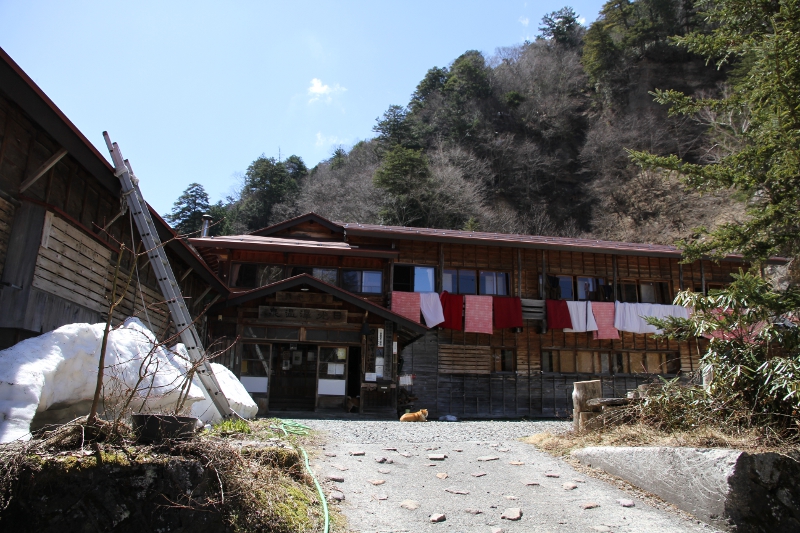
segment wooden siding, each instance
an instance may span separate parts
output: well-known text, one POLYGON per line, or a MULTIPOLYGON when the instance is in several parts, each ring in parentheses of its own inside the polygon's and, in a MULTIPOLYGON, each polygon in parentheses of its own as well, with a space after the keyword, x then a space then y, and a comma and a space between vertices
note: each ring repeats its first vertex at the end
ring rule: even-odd
POLYGON ((10 235, 15 209, 13 204, 0 197, 0 278, 2 278, 3 269, 6 261, 7 254, 10 235))
MULTIPOLYGON (((109 304, 108 297, 112 287, 117 253, 49 211, 45 219, 45 223, 34 272, 33 287, 82 306, 103 316, 107 313, 109 304)), ((128 288, 125 299, 116 312, 115 319, 120 321, 129 316, 137 316, 146 324, 149 320, 156 334, 164 332, 168 323, 168 316, 163 305, 156 305, 163 300, 159 292, 145 285, 136 284, 135 274, 128 288), (141 297, 149 308, 146 314, 142 310, 141 297)), ((118 283, 120 291, 129 276, 129 271, 121 271, 118 283)))
POLYGON ((688 376, 697 371, 699 355, 703 350, 704 340, 684 342, 657 340, 651 335, 622 333, 619 340, 593 340, 590 333, 570 333, 555 329, 539 335, 534 322, 528 321, 522 332, 516 333, 509 330, 496 330, 494 335, 467 333, 444 329, 431 332, 404 348, 401 355, 405 360, 404 371, 415 375, 411 393, 418 398, 415 408, 429 408, 432 417, 450 414, 468 418, 538 416, 567 416, 572 410, 571 396, 574 381, 601 379, 605 397, 619 397, 641 384, 651 382, 653 375, 648 373, 604 374, 598 372, 600 365, 597 352, 622 353, 634 357, 650 357, 650 366, 656 366, 655 354, 680 354, 682 374, 688 376), (541 372, 541 353, 546 350, 564 350, 575 356, 574 362, 567 372, 541 372), (516 350, 516 373, 491 372, 491 353, 493 346, 516 350))
POLYGON ((438 371, 442 374, 489 374, 492 370, 491 348, 487 346, 473 346, 440 344, 438 348, 438 371))

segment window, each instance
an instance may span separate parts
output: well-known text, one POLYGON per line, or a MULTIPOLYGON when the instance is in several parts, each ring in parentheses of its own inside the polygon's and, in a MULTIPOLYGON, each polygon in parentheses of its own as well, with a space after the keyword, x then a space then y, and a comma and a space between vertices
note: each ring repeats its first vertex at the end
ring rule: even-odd
POLYGON ((416 292, 435 292, 435 271, 433 267, 426 267, 402 265, 394 265, 393 291, 416 292))
POLYGON ((504 272, 492 272, 480 271, 480 294, 487 295, 491 295, 508 296, 508 274, 504 272))
POLYGON ((252 263, 235 263, 231 266, 230 283, 230 287, 245 288, 255 288, 264 286, 284 279, 284 270, 283 266, 252 263))
POLYGON ((672 299, 669 282, 659 282, 628 280, 623 280, 618 283, 617 296, 620 302, 635 303, 647 303, 668 304, 672 304, 672 299))
POLYGON ((346 376, 347 348, 343 347, 319 347, 319 377, 323 379, 339 379, 344 380, 346 376))
POLYGON ((504 272, 478 271, 467 269, 446 269, 443 273, 443 289, 454 294, 467 294, 498 295, 505 296, 509 294, 509 274, 504 272))
POLYGON ((680 372, 680 358, 677 352, 618 352, 583 350, 546 350, 541 352, 541 372, 605 374, 634 374, 638 373, 659 374, 676 374, 680 372))
POLYGON ((245 376, 268 377, 268 366, 270 358, 270 353, 271 346, 267 344, 257 344, 243 343, 242 348, 241 375, 245 376))
POLYGON ((378 271, 342 270, 342 288, 351 292, 358 293, 369 293, 373 294, 382 292, 382 272, 378 271))
POLYGON ((493 351, 493 372, 516 372, 516 358, 514 349, 500 348, 495 348, 493 351))
POLYGON ((338 270, 335 268, 322 268, 300 267, 292 267, 292 277, 301 274, 308 274, 324 282, 334 285, 338 285, 338 270))
POLYGON ((613 301, 613 294, 610 294, 612 287, 609 285, 605 285, 603 278, 583 277, 578 275, 577 280, 577 300, 584 301, 584 300, 595 301, 613 301))

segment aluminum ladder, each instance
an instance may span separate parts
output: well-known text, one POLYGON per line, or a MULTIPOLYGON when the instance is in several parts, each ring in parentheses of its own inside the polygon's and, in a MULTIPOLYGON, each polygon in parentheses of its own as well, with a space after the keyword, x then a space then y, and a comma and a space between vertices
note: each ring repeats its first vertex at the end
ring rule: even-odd
POLYGON ((157 278, 160 289, 168 307, 174 324, 188 352, 191 361, 195 364, 200 363, 196 370, 196 374, 207 392, 213 404, 223 419, 238 415, 233 411, 216 378, 209 362, 206 358, 203 346, 183 297, 146 203, 138 185, 139 181, 134 174, 129 162, 123 158, 117 143, 112 143, 107 132, 102 132, 115 168, 115 174, 120 181, 123 195, 131 212, 157 278))

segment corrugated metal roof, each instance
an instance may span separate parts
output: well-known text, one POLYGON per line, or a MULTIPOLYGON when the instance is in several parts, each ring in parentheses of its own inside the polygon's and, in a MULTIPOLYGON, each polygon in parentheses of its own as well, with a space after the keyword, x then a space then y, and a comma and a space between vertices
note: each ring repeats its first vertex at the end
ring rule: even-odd
POLYGON ((329 255, 348 255, 368 257, 396 257, 399 252, 395 250, 370 248, 364 248, 344 242, 330 241, 320 241, 293 239, 274 237, 264 237, 252 235, 192 238, 188 241, 197 248, 225 248, 262 251, 295 252, 313 253, 329 255))
MULTIPOLYGON (((630 255, 681 257, 681 250, 673 246, 653 244, 621 242, 589 239, 512 234, 456 230, 349 223, 341 223, 348 235, 394 237, 406 239, 445 242, 468 242, 473 244, 573 251, 603 252, 630 255)), ((731 259, 741 259, 741 256, 732 256, 731 259)))

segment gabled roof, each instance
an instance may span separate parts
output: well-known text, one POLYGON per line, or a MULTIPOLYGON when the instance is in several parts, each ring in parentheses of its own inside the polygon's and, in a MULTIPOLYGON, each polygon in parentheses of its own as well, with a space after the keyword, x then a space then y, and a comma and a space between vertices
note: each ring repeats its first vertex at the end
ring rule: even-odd
POLYGON ((315 213, 311 212, 306 214, 287 220, 277 224, 256 230, 250 233, 250 235, 259 236, 269 236, 281 231, 301 224, 307 222, 312 222, 317 223, 335 233, 343 233, 343 229, 341 225, 331 221, 315 213))
POLYGON ((322 281, 307 274, 302 274, 268 285, 242 293, 238 293, 219 305, 226 307, 232 307, 254 299, 270 295, 280 291, 304 286, 313 288, 332 295, 341 300, 354 305, 417 333, 421 334, 426 332, 429 328, 383 307, 373 303, 345 290, 322 281))

